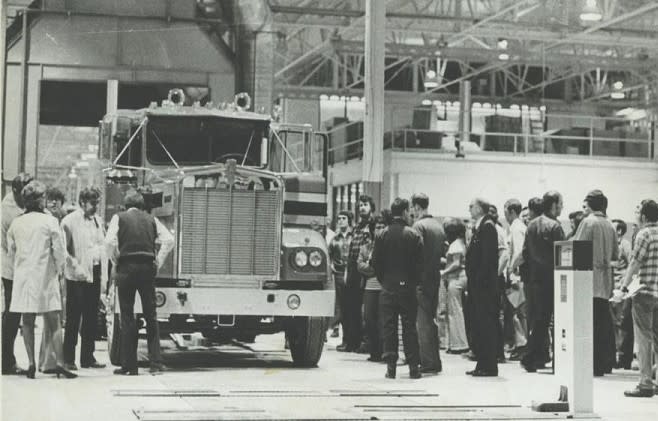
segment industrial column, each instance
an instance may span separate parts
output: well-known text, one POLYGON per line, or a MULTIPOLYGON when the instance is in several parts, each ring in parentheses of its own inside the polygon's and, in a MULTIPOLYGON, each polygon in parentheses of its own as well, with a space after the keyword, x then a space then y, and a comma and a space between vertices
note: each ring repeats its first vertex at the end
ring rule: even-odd
POLYGON ((373 0, 366 0, 365 67, 365 110, 362 177, 365 194, 372 196, 379 210, 388 203, 382 204, 382 195, 381 188, 383 177, 383 147, 384 125, 384 79, 385 57, 385 2, 373 0))

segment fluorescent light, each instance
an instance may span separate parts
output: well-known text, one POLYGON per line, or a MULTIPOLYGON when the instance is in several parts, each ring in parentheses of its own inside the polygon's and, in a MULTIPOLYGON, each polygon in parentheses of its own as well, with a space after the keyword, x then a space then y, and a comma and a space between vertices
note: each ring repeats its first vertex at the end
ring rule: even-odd
POLYGON ((632 107, 628 107, 620 110, 615 113, 616 116, 624 117, 629 115, 636 111, 636 109, 632 107))
POLYGON ((624 92, 612 92, 610 95, 611 98, 614 99, 624 99, 625 97, 625 96, 624 92))
POLYGON ((580 15, 580 19, 585 22, 596 22, 602 20, 602 14, 599 8, 596 0, 586 0, 585 4, 580 15))
POLYGON ((500 53, 498 57, 500 61, 506 61, 510 58, 508 53, 500 53))
POLYGON ((423 99, 421 103, 422 105, 427 106, 432 105, 432 100, 428 99, 423 99))
POLYGON ((617 81, 613 83, 613 88, 617 90, 619 90, 623 89, 623 82, 621 81, 617 81))

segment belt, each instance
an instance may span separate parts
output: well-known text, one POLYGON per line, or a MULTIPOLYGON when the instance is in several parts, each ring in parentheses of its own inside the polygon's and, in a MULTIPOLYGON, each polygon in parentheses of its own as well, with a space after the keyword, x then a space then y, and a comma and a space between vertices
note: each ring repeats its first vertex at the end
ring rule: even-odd
POLYGON ((123 256, 118 258, 118 263, 153 263, 155 262, 155 258, 151 256, 137 255, 133 255, 135 256, 123 256))

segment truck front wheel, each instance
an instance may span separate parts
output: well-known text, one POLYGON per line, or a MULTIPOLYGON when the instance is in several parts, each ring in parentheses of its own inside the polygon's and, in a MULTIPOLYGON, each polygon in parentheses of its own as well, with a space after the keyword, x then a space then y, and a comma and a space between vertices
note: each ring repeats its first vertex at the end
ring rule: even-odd
POLYGON ((301 317, 290 319, 286 331, 286 335, 294 365, 300 367, 315 367, 319 361, 322 353, 326 333, 325 318, 319 317, 301 317))

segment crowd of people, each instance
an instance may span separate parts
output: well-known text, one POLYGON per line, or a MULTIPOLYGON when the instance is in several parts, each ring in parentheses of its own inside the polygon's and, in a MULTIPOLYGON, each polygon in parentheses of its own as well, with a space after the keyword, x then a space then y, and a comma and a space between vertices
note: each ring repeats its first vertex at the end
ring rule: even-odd
POLYGON ((554 243, 565 239, 593 242, 593 376, 604 376, 616 368, 630 369, 636 346, 640 370, 640 385, 624 394, 633 397, 653 396, 652 369, 658 350, 658 204, 649 198, 638 205, 632 233, 624 221, 610 218, 607 213, 608 200, 601 190, 592 190, 583 200, 582 209, 569 214, 570 232, 566 235, 559 220, 564 206, 562 195, 554 190, 530 199, 525 208, 519 199, 509 199, 504 204, 505 228, 499 219, 497 207, 482 198, 473 199, 469 206, 470 220, 447 218, 441 223, 429 213, 429 197, 424 194, 414 194, 410 201, 397 197, 389 208, 377 215, 373 198, 363 194, 358 201, 358 223, 353 225, 354 214, 345 210, 338 212, 335 229, 327 234, 330 261, 336 290, 336 314, 330 329, 332 337, 340 337, 339 325, 343 328, 342 343, 336 347, 339 352, 369 353, 368 361, 387 363, 386 378, 395 378, 399 355, 398 330, 401 326, 404 357, 411 379, 443 371, 439 350, 442 346, 449 354, 461 354, 477 362, 476 366, 465 374, 477 377, 498 376, 498 363, 515 360, 528 372, 536 372, 552 361, 552 324, 554 305, 554 243), (627 293, 634 276, 639 277, 640 290, 631 297, 627 293), (440 320, 446 319, 444 345, 439 343, 440 320))
POLYGON ((114 215, 106 233, 104 222, 97 214, 102 192, 93 186, 81 190, 77 207, 69 212, 63 209, 64 195, 57 188, 50 188, 26 174, 20 174, 12 181, 12 191, 2 199, 2 280, 5 300, 2 318, 2 374, 25 375, 33 380, 36 376, 35 345, 34 333, 36 315, 43 315, 43 327, 38 369, 41 373, 74 378, 79 367, 75 364, 78 336, 81 340, 79 360, 81 368, 105 368, 94 356, 99 304, 102 290, 106 292, 110 265, 116 279, 121 315, 121 367, 113 372, 120 375, 137 375, 137 331, 134 313, 135 293, 139 291, 146 323, 149 348, 150 372, 156 373, 164 369, 160 359, 159 337, 155 306, 155 276, 157 270, 173 247, 173 236, 160 222, 148 213, 142 193, 132 190, 125 196, 125 210, 114 215), (29 366, 24 370, 15 363, 14 346, 20 324, 29 366))
MULTIPOLYGON (((501 223, 496 206, 478 197, 469 203, 470 219, 448 218, 440 222, 429 213, 429 197, 419 192, 409 200, 396 198, 389 208, 376 215, 375 200, 364 194, 358 199, 358 224, 350 211, 338 212, 335 232, 328 233, 328 249, 336 295, 336 314, 330 335, 337 337, 342 324, 342 342, 336 350, 369 354, 369 361, 387 363, 386 378, 395 378, 400 351, 398 329, 402 328, 402 349, 411 379, 442 372, 438 321, 445 319, 445 349, 450 354, 463 354, 477 363, 467 374, 476 377, 498 376, 498 363, 516 359, 527 372, 535 372, 551 361, 552 342, 554 243, 566 239, 593 242, 593 376, 602 376, 617 368, 630 368, 637 347, 641 381, 627 396, 654 396, 652 365, 658 350, 658 203, 647 198, 637 206, 637 221, 630 233, 626 222, 607 216, 608 198, 598 189, 585 196, 581 211, 569 213, 571 232, 566 236, 559 220, 564 206, 561 194, 555 190, 529 200, 525 208, 519 199, 506 200, 503 208, 506 227, 501 223), (643 287, 631 298, 624 296, 635 276, 643 287)), ((63 208, 64 194, 22 173, 13 180, 11 192, 2 199, 2 279, 5 300, 2 321, 2 374, 21 374, 35 379, 35 317, 42 314, 44 325, 38 369, 46 374, 75 378, 77 340, 81 338, 79 361, 82 368, 104 368, 94 357, 99 297, 107 289, 109 266, 115 272, 121 317, 121 367, 113 372, 120 375, 137 375, 137 331, 134 313, 135 294, 139 292, 146 324, 151 372, 163 371, 155 306, 155 274, 174 245, 173 235, 150 212, 141 193, 132 189, 125 197, 125 210, 113 215, 107 230, 97 211, 102 194, 95 188, 84 188, 79 195, 79 207, 68 213, 63 208), (29 365, 26 371, 16 365, 14 346, 20 321, 29 365)))

